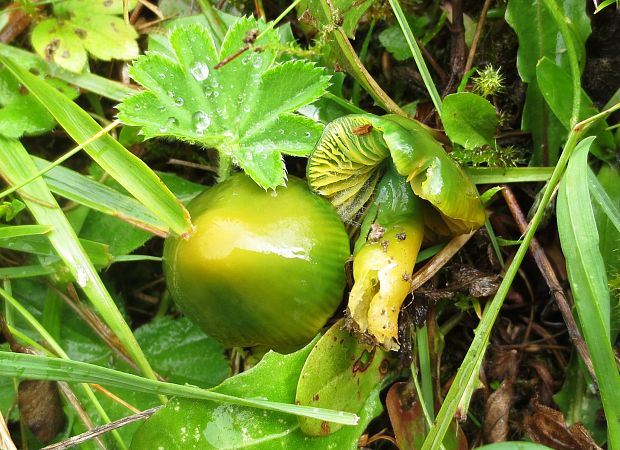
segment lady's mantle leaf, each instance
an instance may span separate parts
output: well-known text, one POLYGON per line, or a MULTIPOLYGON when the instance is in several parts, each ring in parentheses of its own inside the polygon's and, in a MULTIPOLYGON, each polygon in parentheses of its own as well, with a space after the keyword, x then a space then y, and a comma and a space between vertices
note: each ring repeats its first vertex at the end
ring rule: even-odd
MULTIPOLYGON (((87 62, 87 52, 96 57, 103 60, 120 59, 132 59, 138 57, 139 51, 136 41, 138 34, 131 26, 115 15, 122 13, 122 0, 110 0, 106 1, 96 0, 73 1, 57 2, 54 8, 55 17, 44 20, 35 27, 32 34, 32 45, 37 52, 48 61, 52 61, 66 69, 75 72, 82 72, 87 62)), ((130 1, 130 6, 135 5, 136 1, 130 1)))
MULTIPOLYGON (((33 95, 27 92, 21 92, 19 81, 5 68, 1 68, 0 73, 0 134, 12 138, 19 138, 25 135, 38 135, 50 131, 56 124, 55 120, 33 95)), ((48 80, 52 84, 69 98, 74 99, 78 94, 77 90, 58 80, 48 80)))
POLYGON ((274 65, 275 55, 273 48, 279 41, 277 30, 271 30, 255 43, 254 47, 217 69, 216 65, 244 47, 244 38, 254 29, 265 29, 267 24, 251 19, 240 19, 227 33, 220 49, 217 49, 209 32, 198 26, 178 27, 170 33, 170 45, 174 54, 168 55, 152 52, 138 59, 130 71, 132 77, 146 89, 125 100, 119 107, 119 117, 124 123, 143 127, 143 132, 147 137, 168 136, 201 144, 206 147, 215 147, 241 167, 263 188, 272 188, 285 183, 285 172, 281 154, 309 155, 323 128, 309 119, 291 113, 321 97, 328 86, 329 79, 320 68, 302 61, 292 61, 274 65))

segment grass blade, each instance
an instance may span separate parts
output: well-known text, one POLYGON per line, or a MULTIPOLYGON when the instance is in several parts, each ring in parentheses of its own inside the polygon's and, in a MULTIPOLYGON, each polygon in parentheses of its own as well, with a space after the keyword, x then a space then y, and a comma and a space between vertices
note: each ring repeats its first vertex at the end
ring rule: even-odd
MULTIPOLYGON (((83 248, 70 224, 43 180, 39 178, 19 190, 23 200, 38 223, 51 226, 52 230, 46 235, 72 275, 104 320, 116 335, 146 376, 156 378, 154 373, 132 333, 83 248)), ((0 137, 0 173, 10 184, 18 184, 36 172, 36 166, 21 143, 16 140, 0 137)))
MULTIPOLYGON (((51 191, 68 199, 86 206, 90 208, 119 218, 155 234, 165 237, 168 228, 165 224, 135 199, 124 194, 110 187, 62 166, 56 166, 47 172, 43 176, 51 191)), ((47 167, 50 163, 43 159, 34 157, 38 170, 47 167)))
POLYGON ((492 167, 470 167, 465 170, 470 179, 476 184, 500 184, 522 182, 543 182, 549 179, 553 171, 553 167, 512 167, 508 168, 492 167))
POLYGON ((175 384, 149 379, 86 363, 39 356, 6 352, 0 352, 0 375, 21 377, 31 379, 54 380, 71 382, 94 383, 142 392, 157 394, 166 394, 257 408, 281 412, 347 425, 356 425, 358 417, 351 413, 311 407, 273 402, 265 400, 244 398, 218 393, 192 386, 175 384))
MULTIPOLYGON (((84 147, 85 151, 107 172, 140 202, 171 228, 176 234, 183 235, 191 232, 191 224, 188 212, 145 163, 125 149, 121 144, 110 136, 106 134, 84 147)), ((48 110, 75 141, 81 143, 101 131, 101 127, 82 109, 44 81, 26 71, 6 57, 0 56, 0 60, 13 74, 48 110)))
POLYGON ((411 51, 417 67, 424 82, 426 88, 440 117, 442 112, 442 103, 441 98, 433 81, 420 49, 416 41, 412 31, 403 12, 398 0, 389 0, 392 9, 395 15, 411 51))
POLYGON ((45 225, 17 225, 15 226, 8 226, 0 227, 0 239, 7 239, 35 235, 42 235, 47 233, 51 231, 52 227, 45 225))
POLYGON ((582 327, 582 331, 591 356, 599 387, 608 428, 609 448, 620 449, 620 378, 610 340, 610 296, 604 263, 599 247, 599 238, 588 188, 589 167, 587 162, 588 150, 594 138, 587 138, 577 147, 574 155, 569 164, 559 192, 557 210, 558 228, 562 249, 566 258, 569 280, 574 297, 576 310, 582 327))

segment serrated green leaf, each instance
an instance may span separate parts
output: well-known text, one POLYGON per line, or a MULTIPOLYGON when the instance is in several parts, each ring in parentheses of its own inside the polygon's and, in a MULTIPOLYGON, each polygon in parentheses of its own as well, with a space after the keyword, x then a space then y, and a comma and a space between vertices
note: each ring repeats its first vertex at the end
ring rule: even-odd
POLYGON ((252 29, 265 30, 267 25, 252 19, 239 19, 228 31, 220 49, 216 48, 212 37, 206 29, 196 25, 180 26, 171 32, 169 42, 172 53, 151 53, 137 60, 129 74, 147 90, 126 99, 119 107, 119 117, 125 124, 141 126, 146 137, 169 136, 215 148, 242 168, 263 188, 272 188, 285 183, 285 173, 281 154, 306 155, 310 153, 322 127, 306 117, 291 114, 296 110, 316 100, 325 92, 329 80, 323 70, 303 61, 291 61, 276 65, 273 47, 279 43, 278 31, 270 30, 254 44, 262 48, 260 52, 249 50, 217 69, 216 65, 244 47, 244 38, 252 29))
POLYGON ((494 135, 498 121, 495 109, 489 101, 478 95, 468 92, 463 92, 449 95, 444 98, 443 105, 442 122, 446 133, 452 142, 459 144, 468 149, 489 145, 494 146, 494 135))
MULTIPOLYGON (((123 13, 123 0, 117 0, 72 0, 54 3, 54 12, 57 17, 47 19, 41 22, 33 29, 31 41, 36 52, 48 61, 52 61, 64 68, 73 72, 81 72, 87 64, 87 52, 102 60, 121 59, 127 60, 138 57, 139 51, 136 41, 138 35, 132 26, 114 15, 123 13)), ((129 3, 135 5, 135 0, 129 3)))
MULTIPOLYGON (((127 150, 108 134, 104 134, 84 147, 85 151, 108 173, 120 183, 148 209, 169 226, 172 230, 181 235, 190 231, 191 227, 188 213, 145 163, 127 150)), ((44 81, 37 78, 6 57, 0 55, 0 59, 19 80, 49 111, 72 138, 79 142, 87 141, 102 131, 101 127, 81 108, 53 89, 44 81)))

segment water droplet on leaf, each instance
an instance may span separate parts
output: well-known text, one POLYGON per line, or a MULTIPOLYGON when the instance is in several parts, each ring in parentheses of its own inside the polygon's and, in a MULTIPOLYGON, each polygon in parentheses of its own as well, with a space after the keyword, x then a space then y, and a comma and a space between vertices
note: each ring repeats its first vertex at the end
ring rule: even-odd
POLYGON ((211 120, 207 114, 203 111, 197 111, 192 117, 192 122, 195 132, 199 135, 203 135, 205 130, 210 126, 211 120))
POLYGON ((198 81, 202 81, 208 78, 209 73, 209 69, 207 65, 206 64, 201 62, 197 62, 190 70, 191 73, 194 78, 198 81))

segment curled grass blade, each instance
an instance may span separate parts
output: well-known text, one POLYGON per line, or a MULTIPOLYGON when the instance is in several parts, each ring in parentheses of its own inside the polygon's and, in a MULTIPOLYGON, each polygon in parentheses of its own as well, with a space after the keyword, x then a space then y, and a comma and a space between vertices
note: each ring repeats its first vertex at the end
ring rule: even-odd
MULTIPOLYGON (((85 146, 85 151, 108 173, 149 210, 169 226, 171 230, 180 235, 188 234, 191 230, 190 215, 146 164, 128 151, 112 137, 107 134, 85 146)), ((51 87, 44 81, 31 74, 6 57, 0 56, 0 60, 13 74, 48 110, 75 141, 81 143, 101 131, 101 128, 84 110, 51 87)))
MULTIPOLYGON (((36 221, 40 224, 49 226, 53 229, 46 235, 67 268, 104 320, 113 331, 146 376, 156 378, 154 373, 132 333, 113 300, 108 292, 63 212, 43 180, 39 178, 23 187, 19 192, 36 221)), ((11 184, 18 184, 36 172, 35 164, 19 141, 0 137, 0 174, 11 184)))
POLYGON ((55 380, 73 382, 95 383, 154 394, 165 394, 245 406, 297 415, 325 421, 347 425, 355 425, 359 419, 357 415, 351 413, 283 403, 251 398, 243 398, 211 391, 188 385, 181 385, 144 378, 91 364, 54 358, 6 352, 0 352, 0 375, 9 376, 16 376, 32 379, 55 380))

